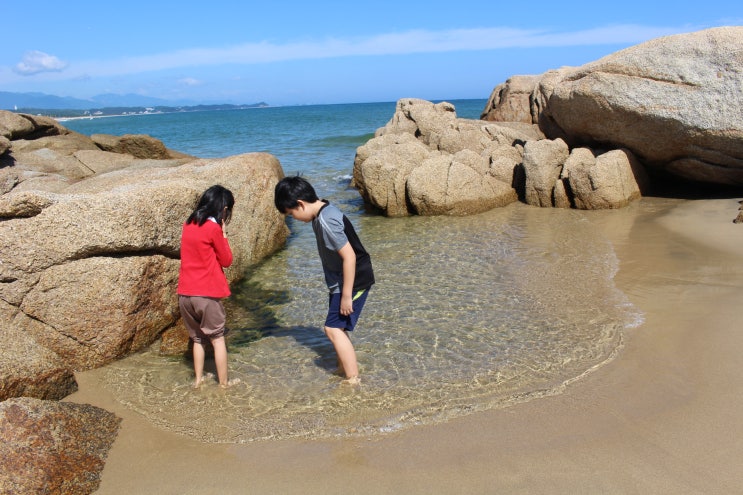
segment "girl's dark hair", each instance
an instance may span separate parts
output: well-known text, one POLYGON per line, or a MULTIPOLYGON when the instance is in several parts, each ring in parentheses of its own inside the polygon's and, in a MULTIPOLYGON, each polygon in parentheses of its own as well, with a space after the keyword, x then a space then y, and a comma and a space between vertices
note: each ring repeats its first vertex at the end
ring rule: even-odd
POLYGON ((204 192, 199 200, 195 209, 188 218, 186 224, 195 223, 200 226, 207 221, 209 217, 213 217, 221 226, 223 219, 225 224, 230 221, 234 204, 234 197, 231 191, 220 185, 213 185, 204 192))
POLYGON ((294 176, 290 177, 286 177, 280 180, 275 187, 275 193, 274 197, 276 209, 284 215, 288 209, 296 208, 299 200, 311 203, 318 201, 319 199, 313 187, 307 180, 300 176, 294 176))

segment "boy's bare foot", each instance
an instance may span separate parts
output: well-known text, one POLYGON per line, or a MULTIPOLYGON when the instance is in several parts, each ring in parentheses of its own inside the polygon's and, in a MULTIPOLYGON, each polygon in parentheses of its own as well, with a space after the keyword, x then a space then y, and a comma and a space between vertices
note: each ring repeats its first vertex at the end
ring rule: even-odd
POLYGON ((341 381, 343 382, 340 383, 353 386, 360 385, 361 382, 359 377, 357 376, 352 376, 354 377, 349 377, 341 381))
POLYGON ((192 385, 192 388, 195 389, 199 389, 204 382, 203 376, 202 378, 198 379, 196 379, 192 385))
POLYGON ((229 380, 224 384, 219 384, 220 389, 226 389, 241 382, 240 378, 234 378, 229 380))

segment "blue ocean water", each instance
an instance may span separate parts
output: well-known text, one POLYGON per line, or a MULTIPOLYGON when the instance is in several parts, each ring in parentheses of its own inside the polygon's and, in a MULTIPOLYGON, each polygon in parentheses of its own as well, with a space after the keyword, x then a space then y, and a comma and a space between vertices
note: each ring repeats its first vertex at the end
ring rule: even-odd
MULTIPOLYGON (((66 121, 66 127, 85 134, 150 134, 170 148, 200 157, 220 157, 262 150, 277 155, 286 174, 303 173, 322 195, 335 203, 350 217, 373 258, 377 280, 353 337, 361 369, 362 387, 344 387, 333 371, 336 356, 320 329, 325 312, 326 294, 311 227, 288 219, 292 233, 285 248, 257 266, 233 287, 234 296, 226 303, 231 332, 228 342, 231 375, 242 382, 225 393, 213 386, 192 392, 190 362, 160 357, 154 348, 108 366, 105 382, 119 400, 161 427, 212 442, 242 442, 279 438, 379 434, 558 392, 568 383, 612 358, 622 343, 622 330, 637 323, 639 314, 612 282, 618 263, 611 245, 587 218, 585 212, 531 207, 519 203, 468 218, 432 217, 386 218, 367 212, 357 192, 349 187, 355 151, 393 116, 395 102, 129 116, 66 121)), ((452 101, 459 117, 478 118, 486 100, 452 101)))

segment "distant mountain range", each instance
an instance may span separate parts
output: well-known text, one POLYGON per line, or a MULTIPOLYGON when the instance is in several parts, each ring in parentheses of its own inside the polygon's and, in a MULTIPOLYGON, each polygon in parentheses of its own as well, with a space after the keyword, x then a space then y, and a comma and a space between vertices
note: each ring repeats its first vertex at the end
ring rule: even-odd
POLYGON ((151 108, 162 111, 173 111, 194 109, 233 108, 262 107, 268 106, 265 102, 241 105, 222 104, 216 105, 208 104, 204 105, 194 101, 180 100, 176 101, 131 94, 124 95, 114 94, 104 94, 95 96, 89 99, 81 99, 70 97, 63 97, 36 92, 18 93, 0 91, 0 109, 28 113, 38 113, 49 114, 53 116, 80 115, 87 112, 101 114, 123 113, 123 109, 143 110, 147 108, 151 108))

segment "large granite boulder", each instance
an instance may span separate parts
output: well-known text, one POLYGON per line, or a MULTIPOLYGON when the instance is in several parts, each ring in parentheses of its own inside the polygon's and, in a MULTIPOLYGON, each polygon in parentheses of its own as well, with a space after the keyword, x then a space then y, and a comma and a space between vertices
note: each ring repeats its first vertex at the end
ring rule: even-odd
POLYGON ((109 451, 117 435, 121 420, 113 414, 91 405, 23 398, 13 398, 0 403, 0 494, 39 494, 82 495, 94 493, 99 487, 101 474, 109 451))
POLYGON ((231 188, 237 200, 228 232, 235 259, 225 273, 231 282, 241 277, 246 269, 282 246, 289 231, 273 204, 273 186, 284 175, 277 158, 265 153, 246 154, 215 160, 198 159, 170 151, 148 136, 96 136, 95 140, 69 132, 52 121, 0 111, 0 131, 11 143, 0 168, 0 332, 12 349, 0 359, 0 397, 29 396, 40 398, 62 398, 76 389, 73 371, 97 367, 148 346, 167 333, 171 348, 185 348, 187 337, 180 329, 176 294, 181 226, 204 190, 215 183, 231 188), (68 158, 74 166, 48 167, 57 161, 35 160, 32 155, 68 158))
POLYGON ((691 33, 658 38, 620 51, 580 67, 555 69, 540 76, 514 77, 496 88, 482 116, 488 120, 516 119, 531 113, 532 121, 551 139, 562 138, 571 148, 580 147, 629 150, 648 170, 662 172, 688 181, 737 186, 743 184, 743 61, 743 26, 717 28, 691 33), (533 89, 528 100, 523 96, 532 85, 533 89))
POLYGON ((239 278, 248 267, 283 245, 287 227, 273 205, 272 188, 282 175, 280 164, 272 155, 258 153, 235 156, 219 160, 198 160, 176 167, 128 168, 95 176, 66 186, 62 192, 11 191, 0 197, 0 217, 13 218, 0 224, 0 298, 20 309, 12 323, 29 333, 43 346, 54 351, 75 369, 87 369, 99 366, 149 345, 179 318, 175 292, 179 262, 180 227, 193 208, 200 194, 212 184, 222 184, 234 191, 236 202, 230 232, 230 241, 235 254, 233 264, 226 272, 230 281, 239 278))
POLYGON ((564 164, 569 155, 569 150, 567 145, 562 139, 552 140, 545 139, 526 143, 524 149, 523 166, 525 173, 525 192, 524 196, 527 203, 536 206, 553 206, 553 192, 555 185, 559 178, 564 164))
POLYGON ((406 216, 410 214, 411 209, 406 190, 407 180, 412 170, 419 166, 432 155, 436 153, 409 133, 382 135, 369 141, 357 149, 353 171, 353 184, 365 200, 391 217, 406 216))
POLYGON ((571 153, 563 166, 562 177, 567 179, 575 202, 574 207, 581 209, 605 209, 620 208, 641 197, 642 193, 647 190, 649 181, 645 170, 630 151, 623 149, 613 150, 594 157, 592 151, 586 148, 575 148, 571 153))
POLYGON ((528 140, 545 138, 534 125, 519 123, 497 123, 458 118, 453 105, 446 102, 436 104, 420 99, 403 99, 397 102, 395 114, 385 126, 377 130, 374 138, 358 148, 354 162, 352 185, 358 189, 365 202, 389 216, 402 216, 414 214, 433 215, 461 215, 477 213, 516 201, 518 196, 512 180, 513 170, 507 170, 508 165, 513 166, 513 146, 522 146, 528 140))
POLYGON ((472 165, 472 156, 460 152, 454 155, 440 155, 427 159, 410 173, 407 182, 407 193, 414 212, 419 215, 463 215, 474 214, 517 201, 517 193, 510 185, 487 173, 488 163, 483 157, 475 154, 475 161, 486 162, 479 167, 472 165), (483 173, 482 168, 486 169, 483 173))

